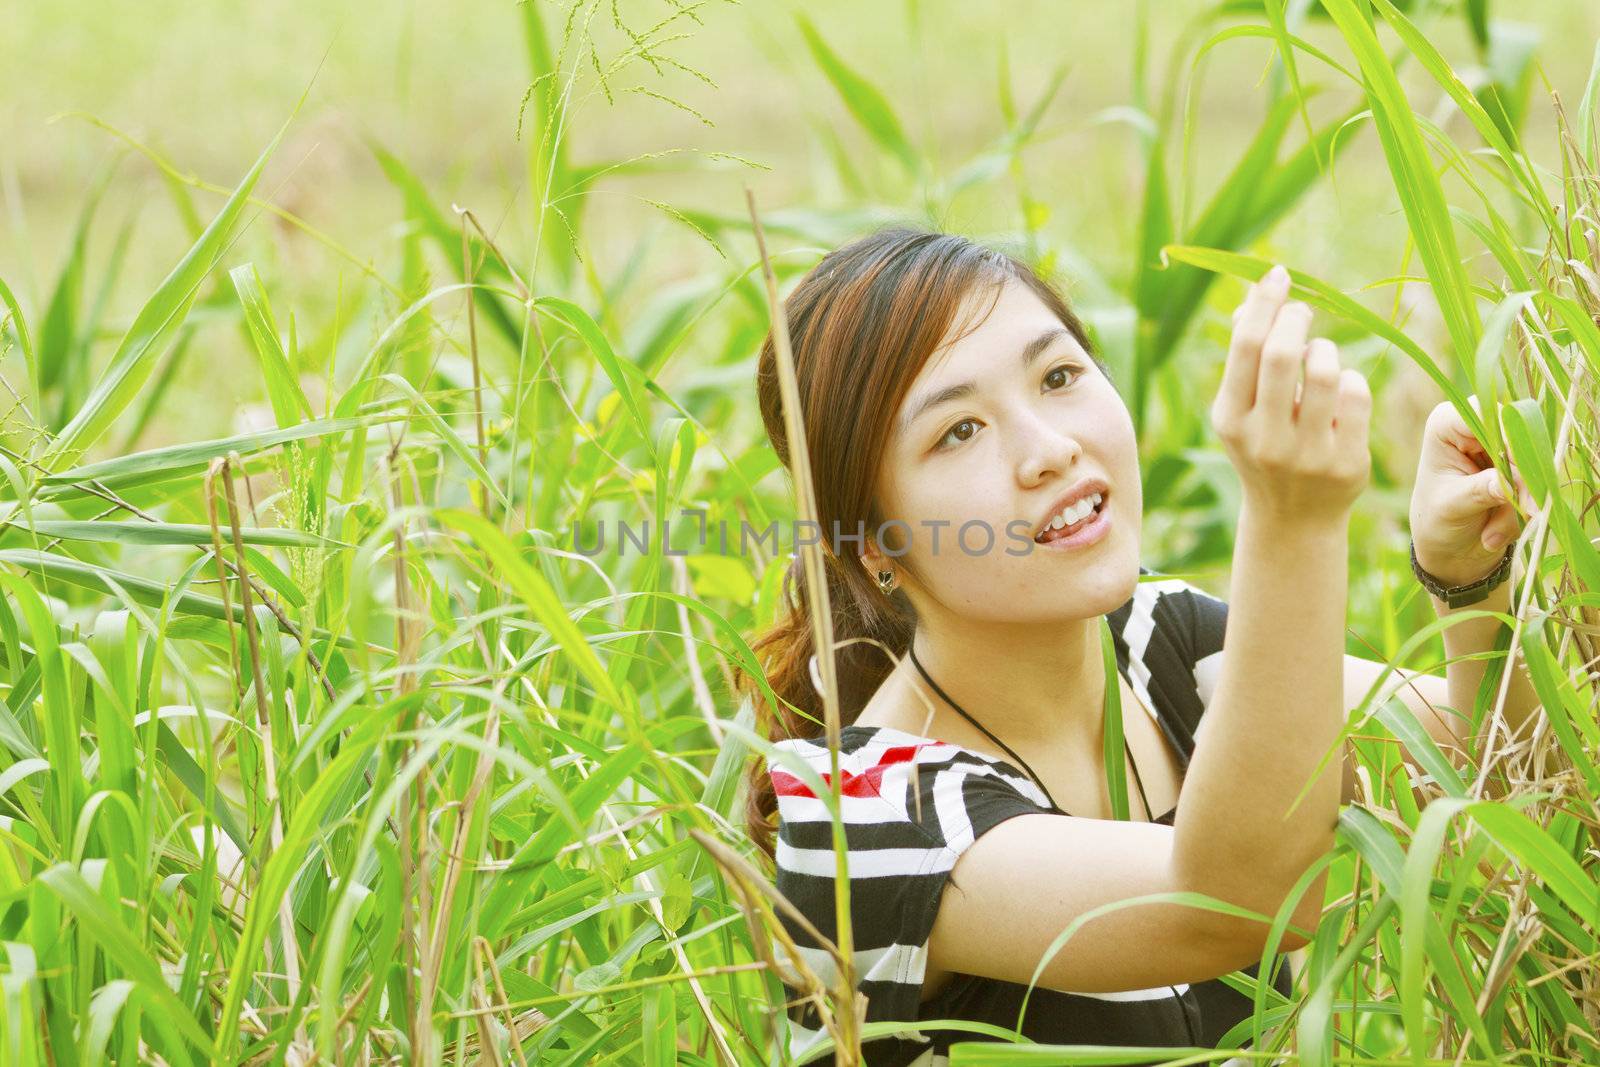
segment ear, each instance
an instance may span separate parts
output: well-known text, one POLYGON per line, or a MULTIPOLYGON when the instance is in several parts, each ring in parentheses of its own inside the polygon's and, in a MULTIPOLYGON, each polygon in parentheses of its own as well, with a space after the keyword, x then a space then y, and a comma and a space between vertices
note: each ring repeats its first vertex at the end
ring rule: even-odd
POLYGON ((875 581, 880 570, 891 569, 891 564, 878 545, 869 535, 863 548, 858 557, 869 578, 875 581))

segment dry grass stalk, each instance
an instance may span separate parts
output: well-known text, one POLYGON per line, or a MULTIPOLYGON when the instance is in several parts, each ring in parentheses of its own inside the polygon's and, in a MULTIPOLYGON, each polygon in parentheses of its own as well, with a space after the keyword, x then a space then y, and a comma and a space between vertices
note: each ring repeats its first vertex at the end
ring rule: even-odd
MULTIPOLYGON (((804 416, 785 311, 779 299, 776 276, 770 261, 753 192, 746 186, 747 204, 762 266, 782 398, 785 430, 796 499, 796 518, 819 528, 804 416)), ((840 791, 839 753, 841 721, 832 616, 825 571, 826 563, 819 542, 799 544, 812 628, 823 701, 826 741, 830 754, 830 782, 834 810, 839 809, 840 791)), ((834 831, 836 864, 836 911, 842 987, 847 990, 856 988, 849 895, 849 880, 842 826, 836 822, 834 831)), ((847 1022, 836 1054, 845 1057, 841 1062, 854 1067, 859 1044, 854 1011, 839 1012, 847 1022)))

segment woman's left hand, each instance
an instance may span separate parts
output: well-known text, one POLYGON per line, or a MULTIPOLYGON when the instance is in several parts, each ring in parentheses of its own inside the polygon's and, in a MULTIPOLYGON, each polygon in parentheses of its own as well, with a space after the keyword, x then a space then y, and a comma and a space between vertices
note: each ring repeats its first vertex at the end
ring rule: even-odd
MULTIPOLYGON (((1500 472, 1493 466, 1487 453, 1451 402, 1443 401, 1431 411, 1425 425, 1418 469, 1410 504, 1410 526, 1418 563, 1424 570, 1449 586, 1467 584, 1488 575, 1498 564, 1508 543, 1520 533, 1521 522, 1515 505, 1505 495, 1500 472)), ((1514 463, 1510 465, 1515 490, 1524 512, 1533 511, 1533 502, 1514 463)), ((1469 398, 1474 410, 1479 410, 1476 395, 1469 398)))

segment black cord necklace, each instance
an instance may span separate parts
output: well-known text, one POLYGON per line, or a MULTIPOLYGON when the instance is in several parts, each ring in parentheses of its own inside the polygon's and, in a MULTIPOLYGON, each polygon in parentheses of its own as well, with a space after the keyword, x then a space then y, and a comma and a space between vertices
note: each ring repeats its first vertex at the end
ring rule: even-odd
MULTIPOLYGON (((968 713, 945 692, 931 677, 916 655, 913 641, 908 650, 912 661, 930 687, 959 714, 1007 752, 1018 765, 1027 772, 1047 798, 1054 809, 1064 814, 1069 814, 1056 803, 1040 778, 1020 756, 968 713)), ((1125 747, 1139 793, 1149 820, 1154 821, 1153 813, 1148 801, 1137 766, 1130 749, 1125 747)), ((1109 701, 1109 686, 1113 684, 1111 679, 1107 679, 1107 697, 1109 701)))
MULTIPOLYGON (((1065 815, 1071 815, 1056 804, 1040 778, 1024 760, 955 702, 948 695, 931 677, 916 655, 913 642, 908 650, 912 661, 931 688, 964 718, 1012 756, 1016 763, 1030 775, 1056 811, 1065 815)), ((1174 985, 1168 985, 1175 999, 1179 1001, 1178 1010, 1183 1016, 1185 1029, 1192 1044, 1199 1045, 1201 1041, 1190 1013, 1190 1002, 1185 1000, 1174 985)), ((1155 821, 1131 750, 1124 745, 1148 819, 1155 821)), ((1107 700, 1112 679, 1107 679, 1107 700)))

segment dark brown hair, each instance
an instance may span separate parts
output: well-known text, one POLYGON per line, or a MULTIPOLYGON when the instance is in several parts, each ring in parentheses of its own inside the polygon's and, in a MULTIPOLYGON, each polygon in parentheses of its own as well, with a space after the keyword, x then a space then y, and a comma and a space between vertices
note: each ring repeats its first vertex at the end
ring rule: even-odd
MULTIPOLYGON (((990 285, 998 299, 1002 283, 1011 278, 1028 286, 1059 319, 1102 371, 1107 371, 1087 332, 1057 289, 1017 257, 958 235, 899 225, 882 228, 830 252, 796 285, 784 303, 806 431, 820 530, 849 534, 880 529, 876 476, 893 420, 908 387, 941 343, 969 297, 990 285)), ((815 649, 800 557, 796 554, 784 576, 781 618, 752 645, 774 693, 788 706, 771 707, 753 676, 735 668, 736 692, 753 700, 759 733, 772 740, 822 734, 823 700, 812 682, 810 661, 815 649)), ((908 650, 916 622, 913 607, 900 590, 884 595, 857 559, 841 559, 822 535, 835 642, 872 638, 902 657, 908 650)), ((894 666, 881 647, 857 640, 835 650, 842 726, 852 723, 894 666)), ((760 412, 771 445, 792 474, 790 445, 786 437, 773 337, 769 331, 760 351, 756 383, 760 412)), ((747 773, 746 831, 770 859, 774 851, 776 798, 764 759, 755 759, 747 773)), ((902 556, 895 567, 911 572, 902 556)), ((988 316, 973 316, 973 329, 988 316)))

